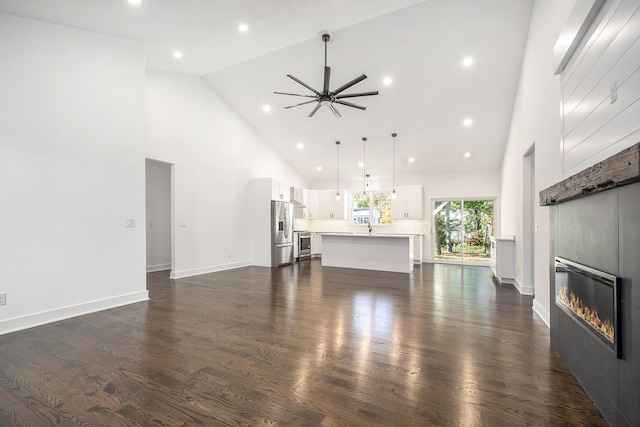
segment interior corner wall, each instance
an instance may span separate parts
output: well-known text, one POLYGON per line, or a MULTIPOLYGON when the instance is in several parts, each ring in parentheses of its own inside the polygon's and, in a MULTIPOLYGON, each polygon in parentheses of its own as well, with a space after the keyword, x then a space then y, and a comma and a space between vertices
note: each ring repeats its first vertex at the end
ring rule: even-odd
MULTIPOLYGON (((574 1, 560 2, 553 0, 536 0, 533 10, 508 139, 502 165, 501 202, 501 218, 502 234, 516 235, 516 279, 523 287, 528 285, 523 277, 523 201, 522 197, 523 181, 523 157, 534 142, 536 151, 535 174, 535 194, 562 179, 562 158, 561 153, 562 123, 560 111, 561 99, 560 77, 553 74, 553 47, 573 7, 574 1)), ((549 326, 550 300, 549 290, 550 282, 549 270, 550 250, 550 214, 548 208, 536 205, 534 221, 537 225, 534 242, 535 246, 534 259, 535 288, 534 309, 549 326)))
POLYGON ((171 269, 171 164, 146 159, 145 185, 146 189, 146 260, 147 272, 161 271, 171 269))
POLYGON ((1 273, 0 292, 6 292, 6 305, 0 307, 0 334, 94 311, 147 299, 145 274, 144 181, 144 48, 141 44, 104 35, 52 24, 0 14, 0 51, 3 57, 0 72, 0 204, 0 251, 1 273), (138 226, 125 228, 126 218, 136 219, 138 226))
POLYGON ((252 205, 248 184, 251 179, 269 177, 296 187, 305 187, 306 183, 297 171, 287 162, 199 77, 148 69, 146 83, 145 156, 149 158, 173 164, 173 212, 174 256, 171 277, 177 278, 234 268, 251 264, 250 227, 252 205))

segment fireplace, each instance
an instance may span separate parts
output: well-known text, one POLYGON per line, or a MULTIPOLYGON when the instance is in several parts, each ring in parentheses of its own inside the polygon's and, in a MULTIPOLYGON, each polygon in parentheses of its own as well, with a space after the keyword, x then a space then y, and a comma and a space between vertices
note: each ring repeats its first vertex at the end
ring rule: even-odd
POLYGON ((555 300, 556 305, 608 347, 620 359, 620 353, 619 338, 620 334, 619 291, 619 279, 614 276, 563 258, 555 257, 555 281, 556 285, 555 300))

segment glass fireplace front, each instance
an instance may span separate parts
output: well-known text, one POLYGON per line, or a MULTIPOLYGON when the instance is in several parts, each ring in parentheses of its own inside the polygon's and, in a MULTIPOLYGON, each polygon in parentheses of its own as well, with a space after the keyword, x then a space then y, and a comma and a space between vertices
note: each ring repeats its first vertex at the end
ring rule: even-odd
POLYGON ((619 302, 619 278, 603 272, 560 257, 555 257, 555 304, 605 344, 619 357, 619 327, 620 323, 619 302))

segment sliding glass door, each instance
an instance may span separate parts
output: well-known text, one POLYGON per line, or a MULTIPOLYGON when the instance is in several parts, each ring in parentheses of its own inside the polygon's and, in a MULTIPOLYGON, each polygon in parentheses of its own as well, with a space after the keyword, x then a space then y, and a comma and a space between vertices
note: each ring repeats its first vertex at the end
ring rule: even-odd
POLYGON ((493 234, 494 216, 494 199, 480 200, 466 200, 434 200, 433 205, 433 240, 432 245, 434 262, 470 262, 476 264, 488 263, 490 259, 490 238, 493 234))

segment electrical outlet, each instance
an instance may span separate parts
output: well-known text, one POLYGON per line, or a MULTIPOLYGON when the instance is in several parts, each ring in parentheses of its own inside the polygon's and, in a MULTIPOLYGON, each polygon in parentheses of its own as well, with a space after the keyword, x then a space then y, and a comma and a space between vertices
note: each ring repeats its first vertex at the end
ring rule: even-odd
POLYGON ((228 253, 228 258, 231 258, 232 256, 231 252, 228 253))
POLYGON ((0 305, 6 305, 6 294, 7 293, 4 292, 0 293, 0 305))

